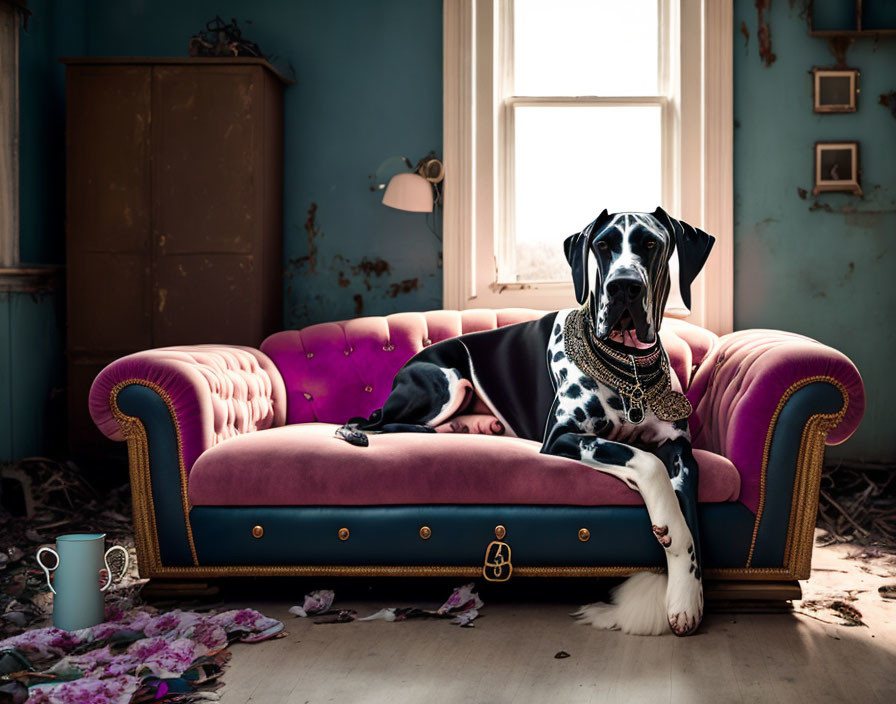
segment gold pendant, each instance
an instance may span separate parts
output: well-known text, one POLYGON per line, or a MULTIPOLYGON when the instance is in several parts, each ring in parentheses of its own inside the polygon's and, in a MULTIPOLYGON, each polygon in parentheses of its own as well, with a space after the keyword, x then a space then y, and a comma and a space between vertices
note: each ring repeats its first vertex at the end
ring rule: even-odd
POLYGON ((644 400, 644 393, 640 386, 636 386, 628 396, 620 394, 623 400, 624 406, 624 414, 627 421, 632 424, 640 424, 645 419, 644 400))
POLYGON ((667 421, 675 421, 688 418, 693 411, 692 405, 684 394, 675 391, 670 388, 655 401, 651 406, 654 413, 660 420, 667 421))

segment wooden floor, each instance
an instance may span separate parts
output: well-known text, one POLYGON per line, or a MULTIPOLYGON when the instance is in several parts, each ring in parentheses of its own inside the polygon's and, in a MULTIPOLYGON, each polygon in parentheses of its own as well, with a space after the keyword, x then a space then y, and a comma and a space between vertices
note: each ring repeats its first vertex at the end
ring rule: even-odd
MULTIPOLYGON (((223 704, 259 703, 378 702, 384 703, 525 702, 554 704, 604 702, 812 702, 896 702, 896 603, 880 599, 877 586, 896 582, 896 567, 889 556, 869 561, 845 558, 857 549, 839 546, 816 550, 812 580, 803 584, 805 600, 795 606, 831 624, 802 613, 778 614, 709 613, 699 633, 690 638, 629 636, 578 625, 568 615, 572 605, 545 582, 529 599, 505 598, 492 590, 475 628, 460 628, 443 621, 375 622, 321 625, 289 615, 287 609, 302 599, 241 599, 239 606, 250 605, 287 623, 288 637, 255 645, 235 645, 222 692, 223 704), (850 589, 869 627, 844 627, 830 610, 811 611, 804 606, 806 599, 843 598, 850 589), (554 659, 560 650, 570 653, 569 659, 554 659)), ((370 599, 356 593, 341 601, 337 590, 337 606, 368 615, 383 606, 408 605, 407 595, 388 601, 377 591, 370 599)), ((439 598, 424 589, 419 605, 437 605, 439 598)))

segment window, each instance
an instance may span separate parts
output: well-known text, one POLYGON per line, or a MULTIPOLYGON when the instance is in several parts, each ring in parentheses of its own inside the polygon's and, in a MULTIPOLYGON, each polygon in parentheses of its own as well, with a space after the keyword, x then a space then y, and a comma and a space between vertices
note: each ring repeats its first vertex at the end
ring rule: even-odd
POLYGON ((499 219, 499 234, 504 240, 498 274, 500 282, 568 281, 569 272, 561 247, 566 236, 580 229, 605 207, 614 212, 625 210, 650 210, 668 199, 669 181, 661 171, 667 146, 662 123, 671 119, 664 72, 666 42, 660 42, 659 0, 557 0, 548 4, 537 0, 517 0, 501 4, 499 10, 513 16, 499 17, 499 23, 510 30, 498 35, 508 46, 497 49, 508 63, 500 75, 499 134, 498 143, 505 156, 498 174, 503 220, 499 219))
POLYGON ((656 205, 716 235, 718 242, 702 282, 692 287, 694 303, 691 319, 722 333, 731 328, 730 232, 731 228, 731 10, 728 4, 697 0, 471 0, 444 0, 445 106, 445 306, 462 308, 520 306, 550 309, 576 305, 562 249, 563 240, 589 223, 602 209, 651 211, 656 205), (714 296, 702 295, 708 285, 714 296))

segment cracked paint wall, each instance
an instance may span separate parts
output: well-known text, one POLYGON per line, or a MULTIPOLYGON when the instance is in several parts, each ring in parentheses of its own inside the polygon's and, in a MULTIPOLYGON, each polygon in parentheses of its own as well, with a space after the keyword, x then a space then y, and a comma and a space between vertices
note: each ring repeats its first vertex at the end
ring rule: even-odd
MULTIPOLYGON (((32 11, 27 32, 19 32, 19 232, 20 262, 33 265, 62 265, 65 261, 64 204, 64 70, 57 60, 58 56, 79 54, 84 52, 84 13, 82 3, 59 0, 30 0, 28 7, 32 11)), ((0 292, 0 462, 15 461, 25 456, 57 454, 65 445, 65 380, 64 365, 65 309, 62 285, 50 290, 0 292)))
POLYGON ((276 56, 278 69, 293 64, 296 84, 285 90, 284 255, 284 326, 292 328, 355 316, 440 308, 442 303, 441 243, 428 228, 423 214, 397 211, 381 205, 382 193, 369 191, 369 176, 387 157, 405 155, 414 163, 431 150, 442 151, 442 4, 440 0, 305 0, 260 0, 251 4, 238 0, 92 0, 87 3, 87 55, 185 56, 189 38, 217 14, 226 19, 236 18, 245 36, 276 56), (364 272, 364 261, 382 261, 387 265, 375 273, 364 272))
MULTIPOLYGON (((381 205, 382 193, 369 191, 369 176, 388 156, 405 155, 414 162, 431 150, 442 152, 442 0, 259 0, 250 4, 240 0, 30 0, 31 20, 20 41, 20 243, 23 263, 62 264, 65 260, 64 207, 64 67, 57 62, 60 56, 186 56, 189 39, 217 14, 226 19, 236 18, 245 36, 273 56, 277 68, 294 67, 296 84, 285 90, 284 247, 285 328, 362 315, 442 307, 441 242, 430 232, 423 214, 400 212, 381 205)), ((65 427, 54 415, 62 408, 64 304, 61 293, 35 298, 24 293, 0 296, 0 460, 52 452, 61 442, 44 432, 65 427), (11 413, 33 431, 11 438, 11 413), (21 384, 8 384, 14 367, 21 384), (33 331, 44 345, 32 346, 33 331)))
POLYGON ((735 0, 734 51, 735 327, 740 328, 776 328, 805 334, 841 350, 855 362, 866 384, 867 413, 855 436, 841 446, 828 449, 828 458, 896 463, 893 402, 896 397, 896 377, 893 360, 896 353, 896 173, 896 121, 888 108, 877 103, 880 95, 896 89, 896 40, 858 39, 846 52, 846 65, 861 70, 859 108, 857 113, 821 115, 812 112, 811 67, 836 65, 836 59, 824 39, 810 37, 801 4, 775 0, 763 9, 776 59, 768 68, 759 53, 756 1, 735 0), (862 197, 836 193, 813 195, 813 146, 816 141, 859 140, 862 197))

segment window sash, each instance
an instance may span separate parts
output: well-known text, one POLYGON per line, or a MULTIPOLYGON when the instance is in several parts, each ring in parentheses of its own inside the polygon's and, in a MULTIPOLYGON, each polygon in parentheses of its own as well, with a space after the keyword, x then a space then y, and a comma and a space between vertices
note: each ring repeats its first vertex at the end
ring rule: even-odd
POLYGON ((491 290, 510 291, 549 291, 558 296, 572 293, 572 283, 567 281, 516 280, 514 249, 516 241, 515 202, 515 120, 517 107, 602 107, 655 106, 661 109, 661 175, 663 204, 678 209, 678 194, 675 157, 675 82, 671 80, 672 69, 671 48, 678 43, 677 26, 672 23, 671 0, 657 0, 658 19, 657 83, 658 95, 614 96, 521 95, 515 94, 514 67, 514 0, 495 0, 496 7, 493 15, 497 24, 492 34, 497 46, 493 56, 500 57, 493 73, 496 78, 494 88, 498 126, 497 131, 494 238, 495 280, 490 284, 491 290))
POLYGON ((643 106, 660 107, 662 203, 672 203, 676 195, 675 179, 672 167, 674 159, 671 122, 674 116, 674 100, 662 95, 651 96, 624 96, 605 97, 589 96, 510 96, 502 99, 499 111, 500 120, 498 153, 497 194, 498 201, 495 242, 496 260, 496 285, 505 290, 540 289, 560 284, 567 290, 572 291, 572 285, 569 281, 517 280, 514 252, 516 241, 515 214, 516 210, 515 177, 516 143, 515 124, 517 107, 564 107, 573 109, 579 107, 622 107, 643 106))
MULTIPOLYGON (((505 92, 499 90, 508 61, 501 59, 498 15, 502 10, 502 0, 443 0, 443 105, 445 184, 444 199, 443 295, 445 307, 464 309, 520 306, 548 310, 575 306, 571 283, 499 283, 496 232, 500 215, 497 177, 500 108, 505 92)), ((733 11, 731 4, 704 0, 662 0, 662 10, 670 36, 682 35, 687 41, 669 43, 662 72, 662 91, 679 97, 668 104, 673 160, 682 176, 674 185, 679 191, 663 205, 670 213, 717 236, 717 241, 705 271, 690 288, 694 305, 689 320, 722 335, 733 328, 733 11)))

